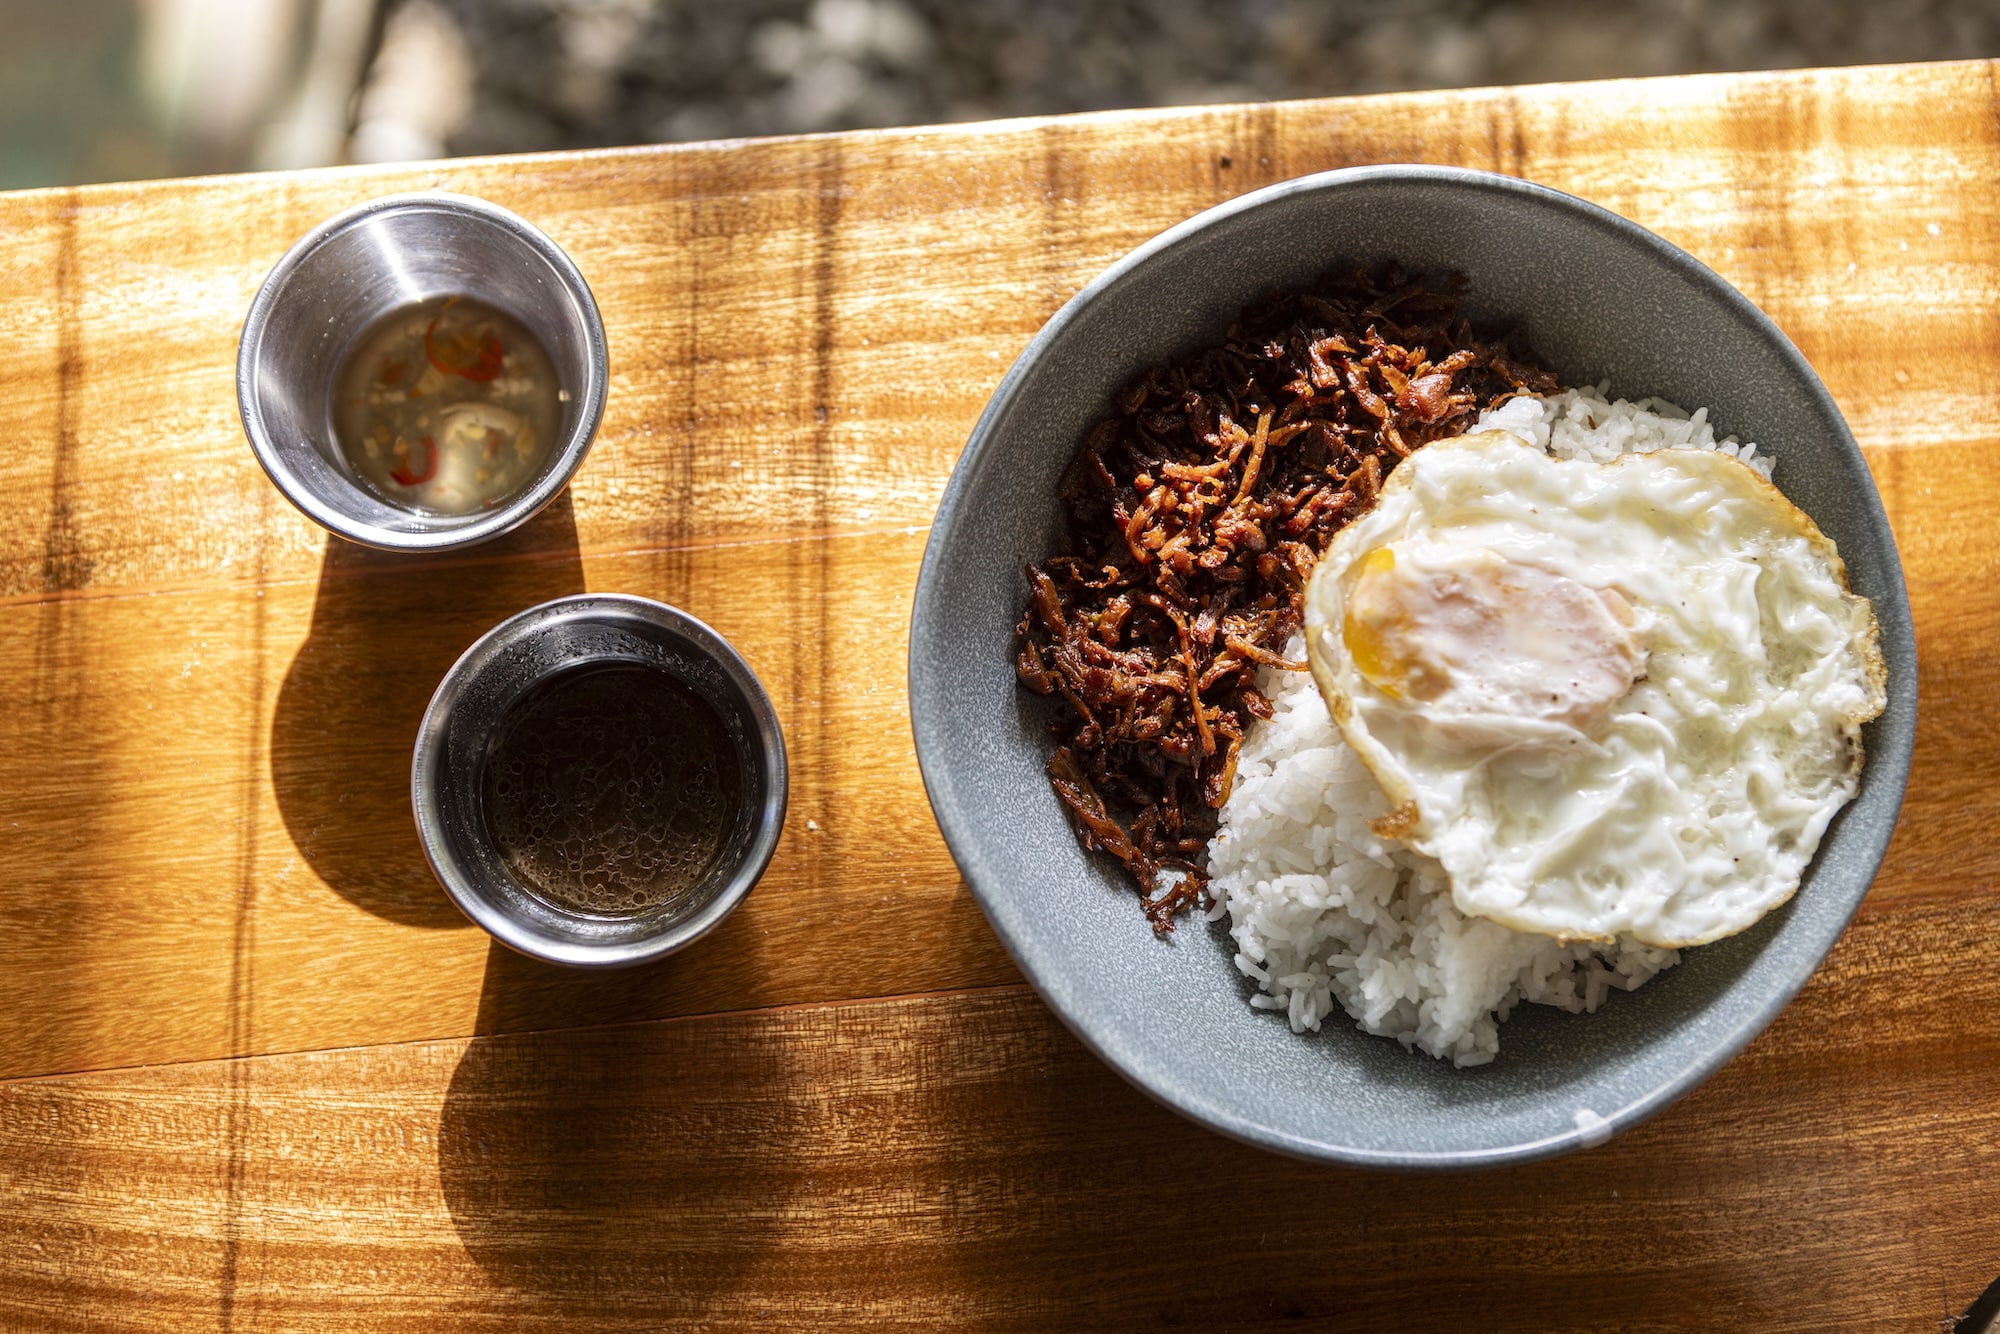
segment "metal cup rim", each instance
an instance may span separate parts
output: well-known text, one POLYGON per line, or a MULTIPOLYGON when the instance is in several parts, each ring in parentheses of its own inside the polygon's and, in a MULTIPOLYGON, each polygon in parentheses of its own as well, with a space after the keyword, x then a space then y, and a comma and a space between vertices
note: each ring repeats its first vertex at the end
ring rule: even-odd
POLYGON ((510 532, 538 514, 567 486, 595 439, 605 406, 608 376, 608 351, 601 315, 588 284, 570 257, 538 228, 510 210, 475 196, 447 191, 397 193, 364 201, 322 220, 299 238, 265 276, 246 315, 237 358, 236 389, 242 423, 255 458, 281 495, 314 522, 345 539, 383 551, 434 552, 464 549, 510 532), (497 225, 532 248, 554 271, 582 312, 589 373, 580 393, 578 422, 557 455, 557 465, 507 505, 471 523, 435 530, 390 530, 359 520, 324 502, 303 486, 269 433, 255 383, 265 329, 287 283, 317 249, 366 219, 384 214, 427 209, 454 214, 497 225))
POLYGON ((421 845, 439 883, 463 913, 495 939, 518 952, 553 963, 590 968, 618 968, 654 961, 687 947, 717 927, 742 902, 767 869, 782 832, 788 801, 788 758, 782 733, 772 702, 753 670, 729 642, 698 618, 660 601, 629 594, 587 593, 558 598, 535 605, 499 623, 468 648, 443 676, 424 714, 412 754, 410 798, 421 845), (695 913, 665 930, 636 941, 596 943, 560 939, 531 930, 484 895, 451 852, 434 785, 443 767, 447 712, 471 680, 511 644, 558 619, 637 620, 674 635, 719 666, 746 701, 758 759, 766 778, 766 793, 754 835, 727 883, 695 913))

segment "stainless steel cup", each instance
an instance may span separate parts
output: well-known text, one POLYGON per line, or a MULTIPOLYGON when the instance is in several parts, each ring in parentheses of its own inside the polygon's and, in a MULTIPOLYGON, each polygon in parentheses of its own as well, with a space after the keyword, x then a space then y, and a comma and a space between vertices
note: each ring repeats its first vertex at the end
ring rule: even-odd
POLYGON ((566 965, 613 967, 647 962, 681 949, 712 929, 746 896, 768 865, 783 826, 788 784, 786 751, 774 709, 753 672, 724 639, 697 619, 664 604, 632 596, 586 594, 545 602, 502 623, 474 644, 444 676, 424 716, 412 760, 412 801, 422 845, 440 882, 466 915, 500 941, 526 954, 566 965), (741 801, 735 824, 708 874, 694 889, 645 914, 616 918, 582 915, 553 906, 521 886, 492 845, 482 807, 482 770, 508 710, 535 686, 559 672, 597 662, 634 662, 670 672, 712 706, 735 745, 741 801))
POLYGON ((568 482, 596 435, 606 395, 607 355, 602 322, 589 288, 570 259, 540 231, 506 209, 468 196, 436 193, 382 197, 341 213, 316 227, 291 248, 267 276, 248 313, 239 350, 237 388, 244 428, 257 458, 280 492, 310 518, 343 537, 386 550, 435 551, 465 547, 510 531, 544 508, 568 482), (332 418, 335 375, 353 342, 384 314, 427 300, 453 294, 479 299, 519 319, 546 347, 565 393, 557 446, 525 487, 503 507, 463 516, 420 515, 385 502, 359 483, 334 441, 332 418))

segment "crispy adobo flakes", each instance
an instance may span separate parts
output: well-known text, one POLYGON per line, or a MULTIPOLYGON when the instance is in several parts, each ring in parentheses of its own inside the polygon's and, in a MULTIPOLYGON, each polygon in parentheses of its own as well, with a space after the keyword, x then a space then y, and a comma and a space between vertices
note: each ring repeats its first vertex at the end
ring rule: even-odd
POLYGON ((1412 281, 1394 266, 1330 276, 1312 289, 1245 309, 1221 345, 1141 376, 1116 395, 1113 415, 1095 426, 1063 477, 1059 493, 1069 513, 1069 550, 1026 570, 1032 593, 1019 625, 1016 671, 1025 688, 1061 699, 1047 772, 1085 847, 1115 854, 1135 880, 1155 932, 1171 932, 1176 915, 1203 899, 1208 878, 1201 856, 1230 790, 1245 728, 1271 708, 1253 682, 1260 665, 1306 670, 1279 655, 1301 623, 1303 585, 1338 529, 1373 505, 1385 475, 1414 448, 1467 429, 1480 412, 1517 393, 1549 393, 1557 381, 1505 338, 1480 338, 1458 314, 1454 286, 1412 281))

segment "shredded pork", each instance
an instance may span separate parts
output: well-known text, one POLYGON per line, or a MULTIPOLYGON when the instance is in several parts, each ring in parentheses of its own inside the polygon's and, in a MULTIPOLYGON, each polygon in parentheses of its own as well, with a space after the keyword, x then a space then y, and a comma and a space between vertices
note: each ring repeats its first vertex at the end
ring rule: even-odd
POLYGON ((1085 847, 1115 855, 1134 879, 1155 932, 1171 932, 1176 915, 1203 900, 1208 879, 1200 857, 1231 786, 1245 728, 1271 708, 1252 683, 1260 664, 1305 670, 1279 653, 1301 622, 1304 582, 1337 530, 1372 506, 1384 478, 1412 449, 1461 432, 1484 410, 1520 392, 1551 392, 1557 381, 1507 338, 1482 338, 1459 313, 1452 285, 1411 281, 1394 266, 1330 276, 1311 289, 1245 309, 1221 345, 1142 375, 1116 394, 1113 413, 1090 432, 1059 485, 1069 518, 1068 550, 1026 570, 1031 593, 1018 628, 1017 675, 1025 688, 1059 700, 1047 773, 1085 847))

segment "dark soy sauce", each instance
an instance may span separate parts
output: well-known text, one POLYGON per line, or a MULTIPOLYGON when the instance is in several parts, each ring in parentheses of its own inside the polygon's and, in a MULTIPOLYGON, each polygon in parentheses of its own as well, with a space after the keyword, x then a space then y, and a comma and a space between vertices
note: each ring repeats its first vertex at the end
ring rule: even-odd
POLYGON ((711 704, 668 672, 634 663, 614 662, 577 667, 548 679, 508 711, 484 767, 481 785, 488 836, 521 885, 560 909, 602 917, 629 917, 664 905, 695 888, 709 871, 734 825, 740 800, 735 746, 711 704))

